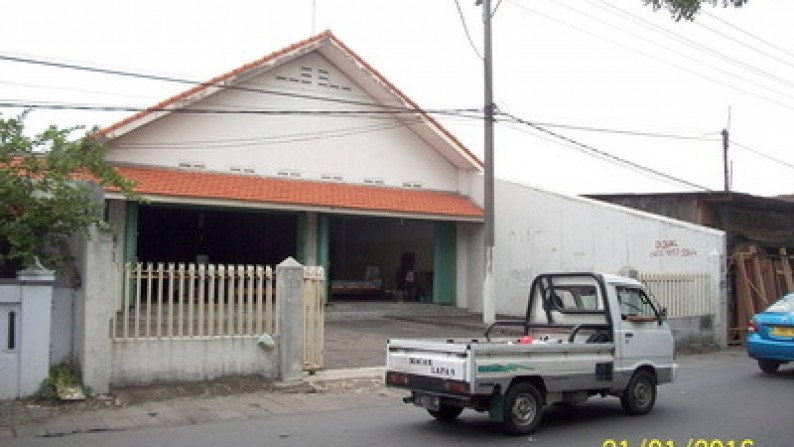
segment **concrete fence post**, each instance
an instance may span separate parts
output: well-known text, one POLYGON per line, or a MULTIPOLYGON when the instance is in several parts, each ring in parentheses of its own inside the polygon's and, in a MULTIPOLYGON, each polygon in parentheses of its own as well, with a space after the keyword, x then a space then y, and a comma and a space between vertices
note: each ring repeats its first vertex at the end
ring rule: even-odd
POLYGON ((278 352, 278 379, 283 382, 297 381, 301 380, 303 365, 304 341, 304 305, 303 301, 304 277, 304 267, 290 256, 276 267, 276 292, 278 325, 279 331, 277 340, 278 352))
POLYGON ((110 332, 110 321, 113 316, 113 277, 114 271, 111 259, 112 242, 110 236, 92 228, 85 241, 82 274, 82 289, 75 306, 76 310, 75 328, 76 334, 75 353, 81 369, 83 384, 91 388, 94 393, 108 393, 110 388, 112 365, 112 342, 110 332))

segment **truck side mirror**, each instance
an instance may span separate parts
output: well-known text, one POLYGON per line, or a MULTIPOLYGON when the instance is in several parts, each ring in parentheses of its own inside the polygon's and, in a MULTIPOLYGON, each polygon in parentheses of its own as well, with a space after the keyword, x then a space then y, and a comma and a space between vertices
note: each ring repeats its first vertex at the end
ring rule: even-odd
POLYGON ((667 320, 667 308, 665 307, 661 307, 659 311, 659 324, 661 325, 662 322, 667 320))

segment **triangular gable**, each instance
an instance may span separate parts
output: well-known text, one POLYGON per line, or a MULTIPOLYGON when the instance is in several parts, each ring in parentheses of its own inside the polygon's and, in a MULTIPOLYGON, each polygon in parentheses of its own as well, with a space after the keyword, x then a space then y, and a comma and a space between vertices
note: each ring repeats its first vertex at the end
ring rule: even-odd
POLYGON ((346 75, 355 80, 374 98, 388 98, 392 101, 381 100, 384 106, 416 110, 416 114, 400 113, 398 119, 419 119, 423 126, 410 126, 417 134, 451 163, 461 169, 480 171, 483 166, 483 162, 440 124, 329 31, 326 31, 310 38, 287 47, 189 89, 99 131, 97 135, 110 139, 115 139, 160 118, 176 110, 189 106, 221 90, 238 84, 252 77, 313 51, 318 51, 337 66, 346 75))

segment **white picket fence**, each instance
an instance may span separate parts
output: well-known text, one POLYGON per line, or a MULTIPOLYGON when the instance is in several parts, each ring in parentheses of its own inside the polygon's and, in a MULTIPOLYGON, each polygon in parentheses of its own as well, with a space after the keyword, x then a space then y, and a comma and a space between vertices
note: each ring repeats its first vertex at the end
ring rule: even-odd
POLYGON ((711 289, 711 279, 708 273, 654 274, 640 274, 639 279, 666 309, 669 317, 688 317, 710 315, 716 311, 711 289))

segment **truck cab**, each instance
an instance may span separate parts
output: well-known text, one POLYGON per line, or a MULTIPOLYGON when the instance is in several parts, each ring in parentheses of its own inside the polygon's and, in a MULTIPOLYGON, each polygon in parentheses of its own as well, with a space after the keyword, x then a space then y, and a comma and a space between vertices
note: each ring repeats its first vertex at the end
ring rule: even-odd
POLYGON ((656 385, 675 380, 674 340, 666 319, 666 312, 636 279, 613 275, 589 273, 548 273, 535 277, 529 292, 526 315, 522 318, 498 321, 486 329, 483 338, 466 340, 388 340, 386 385, 412 391, 407 401, 425 408, 437 419, 455 419, 464 408, 489 412, 492 419, 500 422, 510 434, 524 434, 533 432, 540 422, 543 406, 552 403, 575 404, 596 395, 619 397, 625 412, 636 415, 649 413, 656 402, 656 385))

